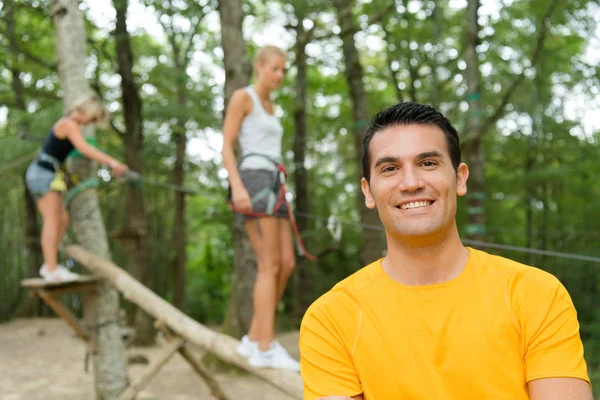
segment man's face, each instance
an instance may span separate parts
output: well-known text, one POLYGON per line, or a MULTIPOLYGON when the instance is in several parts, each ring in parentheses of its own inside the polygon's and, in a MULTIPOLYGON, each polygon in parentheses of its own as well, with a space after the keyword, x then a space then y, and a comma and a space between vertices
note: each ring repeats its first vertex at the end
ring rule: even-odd
POLYGON ((453 167, 444 133, 437 125, 408 125, 406 126, 391 126, 375 134, 370 142, 370 184, 363 178, 361 182, 367 208, 377 208, 381 220, 389 236, 399 238, 433 238, 455 227, 456 197, 465 195, 467 190, 468 167, 461 163, 456 172, 453 167))

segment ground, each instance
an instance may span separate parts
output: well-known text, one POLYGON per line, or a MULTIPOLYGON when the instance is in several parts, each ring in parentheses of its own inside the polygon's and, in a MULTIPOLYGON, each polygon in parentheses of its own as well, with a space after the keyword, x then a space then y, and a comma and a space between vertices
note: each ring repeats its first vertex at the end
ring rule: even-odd
MULTIPOLYGON (((93 375, 84 371, 85 346, 64 321, 56 318, 41 319, 21 319, 0 325, 0 400, 94 400, 93 375)), ((213 399, 204 383, 180 355, 176 354, 158 373, 137 399, 142 400, 180 400, 213 399)), ((228 373, 215 376, 230 399, 259 400, 288 400, 292 398, 269 384, 248 374, 228 373)), ((288 350, 293 357, 298 358, 297 332, 278 335, 278 339, 288 350)), ((128 354, 142 354, 150 359, 159 351, 160 346, 149 348, 130 348, 128 354)), ((143 371, 144 365, 133 364, 127 368, 131 379, 135 379, 143 371)))

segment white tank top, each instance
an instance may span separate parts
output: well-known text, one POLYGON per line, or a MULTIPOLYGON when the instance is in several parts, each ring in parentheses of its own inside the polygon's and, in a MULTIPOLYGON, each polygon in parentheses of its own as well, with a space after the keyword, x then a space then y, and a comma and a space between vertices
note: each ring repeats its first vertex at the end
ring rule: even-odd
MULTIPOLYGON (((249 154, 261 154, 281 163, 281 147, 283 132, 283 127, 277 117, 266 112, 257 94, 251 85, 245 88, 252 100, 253 104, 252 112, 245 116, 242 122, 238 136, 238 140, 242 151, 242 157, 249 154)), ((275 165, 267 159, 257 156, 251 156, 243 159, 238 169, 276 169, 275 165)))

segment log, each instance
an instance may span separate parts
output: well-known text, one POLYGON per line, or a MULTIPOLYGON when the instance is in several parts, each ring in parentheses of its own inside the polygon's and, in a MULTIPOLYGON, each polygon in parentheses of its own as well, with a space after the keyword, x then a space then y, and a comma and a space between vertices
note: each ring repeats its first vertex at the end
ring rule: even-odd
POLYGON ((162 321, 175 333, 194 345, 198 345, 226 362, 239 367, 263 379, 267 382, 298 399, 303 399, 303 383, 299 374, 291 371, 270 369, 263 369, 251 367, 245 358, 239 355, 236 350, 239 341, 229 336, 214 331, 206 327, 189 317, 157 295, 132 277, 128 273, 111 262, 96 256, 78 245, 71 245, 66 248, 66 253, 81 264, 93 274, 106 279, 130 301, 136 304, 155 318, 162 321))

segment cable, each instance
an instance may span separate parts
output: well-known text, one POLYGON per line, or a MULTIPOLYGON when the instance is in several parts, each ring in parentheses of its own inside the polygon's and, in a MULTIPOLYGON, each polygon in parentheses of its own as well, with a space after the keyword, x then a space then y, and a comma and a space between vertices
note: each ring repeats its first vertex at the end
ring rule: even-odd
POLYGON ((0 174, 2 174, 27 162, 30 161, 36 157, 38 153, 37 149, 35 152, 26 155, 16 159, 3 166, 0 170, 0 174))
MULTIPOLYGON (((492 248, 553 257, 600 263, 600 257, 589 256, 583 255, 531 248, 481 241, 462 239, 463 244, 475 247, 492 248)), ((125 176, 125 180, 136 181, 172 190, 177 190, 188 194, 202 196, 206 198, 211 198, 222 202, 224 198, 199 190, 194 190, 180 186, 156 181, 146 178, 135 172, 131 171, 125 176)), ((380 225, 364 224, 357 221, 347 220, 335 218, 340 224, 349 225, 369 230, 384 231, 384 227, 380 225)), ((309 219, 322 220, 327 221, 330 217, 301 212, 294 213, 297 217, 301 217, 309 219)))

